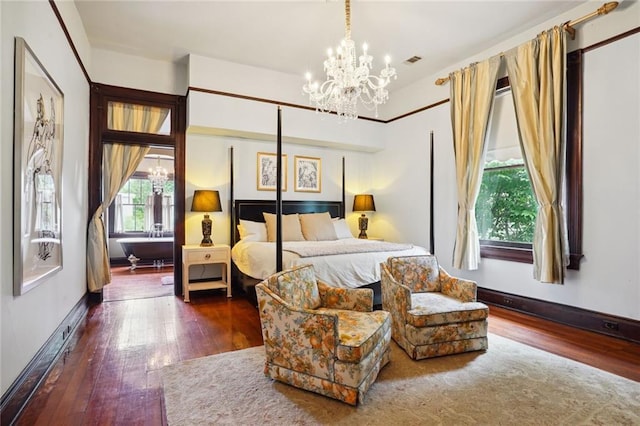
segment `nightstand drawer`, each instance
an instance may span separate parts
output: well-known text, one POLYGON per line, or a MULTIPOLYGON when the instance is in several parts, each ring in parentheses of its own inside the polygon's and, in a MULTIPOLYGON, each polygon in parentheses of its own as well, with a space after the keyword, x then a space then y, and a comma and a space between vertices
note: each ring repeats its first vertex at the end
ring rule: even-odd
POLYGON ((211 249, 193 250, 187 251, 185 260, 189 263, 194 263, 203 262, 207 263, 212 262, 227 262, 228 251, 226 248, 222 250, 211 249))

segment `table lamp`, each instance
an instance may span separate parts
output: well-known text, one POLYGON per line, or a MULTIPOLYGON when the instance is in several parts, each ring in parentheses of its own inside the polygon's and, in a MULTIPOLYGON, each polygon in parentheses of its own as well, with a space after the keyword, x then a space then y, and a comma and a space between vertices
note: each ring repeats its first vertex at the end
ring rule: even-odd
MULTIPOLYGON (((363 212, 368 212, 376 211, 375 206, 373 195, 369 194, 360 194, 354 196, 354 202, 352 211, 356 212, 358 211, 363 212)), ((364 213, 362 213, 361 217, 358 218, 358 222, 360 233, 357 237, 363 239, 368 239, 366 232, 368 228, 368 219, 364 213)))
POLYGON ((213 212, 222 212, 219 194, 218 190, 195 190, 194 193, 191 209, 192 212, 205 212, 204 218, 202 221, 202 227, 203 239, 199 246, 214 246, 213 242, 211 238, 212 230, 212 221, 210 218, 208 213, 213 212))

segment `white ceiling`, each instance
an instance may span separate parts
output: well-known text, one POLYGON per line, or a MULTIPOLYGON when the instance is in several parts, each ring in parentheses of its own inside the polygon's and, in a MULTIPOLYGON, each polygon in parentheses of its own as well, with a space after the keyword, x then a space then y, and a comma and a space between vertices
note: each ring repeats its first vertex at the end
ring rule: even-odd
MULTIPOLYGON (((157 0, 115 1, 75 0, 79 12, 92 47, 174 62, 182 61, 188 53, 299 75, 302 83, 305 72, 309 71, 318 79, 324 79, 322 64, 328 48, 335 48, 344 35, 345 23, 344 4, 342 0, 256 1, 171 1, 157 0)), ((358 47, 365 41, 369 46, 369 53, 374 57, 373 72, 377 74, 383 65, 385 55, 390 55, 398 73, 398 79, 389 86, 390 91, 403 87, 425 76, 432 75, 529 28, 580 5, 586 1, 515 0, 507 1, 446 1, 352 0, 351 9, 352 38, 358 47), (416 54, 424 59, 410 66, 402 62, 416 54)))

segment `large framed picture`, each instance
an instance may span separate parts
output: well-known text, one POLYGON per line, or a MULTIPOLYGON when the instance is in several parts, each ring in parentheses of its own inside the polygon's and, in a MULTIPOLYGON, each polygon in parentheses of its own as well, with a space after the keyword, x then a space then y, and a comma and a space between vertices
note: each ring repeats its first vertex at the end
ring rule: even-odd
MULTIPOLYGON (((257 152, 257 189, 264 191, 276 191, 277 154, 271 153, 257 152)), ((282 153, 282 191, 287 191, 287 155, 282 153)))
POLYGON ((294 190, 298 192, 321 192, 321 159, 319 158, 302 156, 294 156, 295 181, 294 190))
POLYGON ((62 196, 61 189, 63 142, 63 93, 37 58, 24 39, 17 37, 15 41, 14 158, 14 295, 21 295, 40 284, 49 276, 62 269, 62 196))

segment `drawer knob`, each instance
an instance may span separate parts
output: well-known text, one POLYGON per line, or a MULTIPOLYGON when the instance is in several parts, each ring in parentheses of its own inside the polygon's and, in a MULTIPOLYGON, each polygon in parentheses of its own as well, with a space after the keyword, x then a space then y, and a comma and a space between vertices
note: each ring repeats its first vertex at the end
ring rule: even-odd
POLYGON ((211 258, 211 254, 209 253, 208 252, 205 256, 205 259, 209 259, 211 258))

